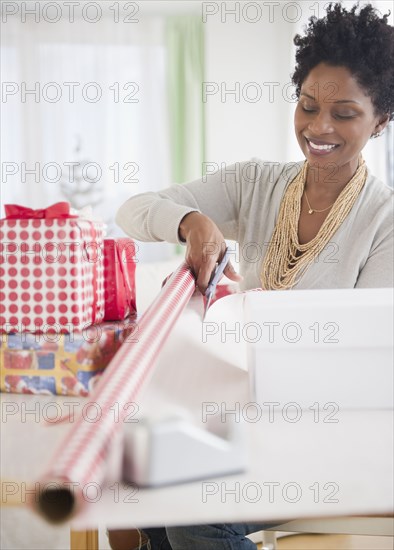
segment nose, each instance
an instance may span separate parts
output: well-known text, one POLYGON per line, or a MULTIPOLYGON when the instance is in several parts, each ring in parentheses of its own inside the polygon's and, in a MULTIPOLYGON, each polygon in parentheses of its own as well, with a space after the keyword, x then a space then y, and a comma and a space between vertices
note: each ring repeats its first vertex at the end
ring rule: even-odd
POLYGON ((309 123, 309 129, 313 135, 317 136, 325 134, 331 134, 334 130, 331 117, 329 113, 320 110, 314 115, 312 119, 309 123))

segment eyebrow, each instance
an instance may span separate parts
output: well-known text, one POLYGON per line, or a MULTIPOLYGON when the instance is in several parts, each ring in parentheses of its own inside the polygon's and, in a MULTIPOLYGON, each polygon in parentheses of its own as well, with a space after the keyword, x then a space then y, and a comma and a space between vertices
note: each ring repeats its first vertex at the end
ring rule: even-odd
MULTIPOLYGON (((344 99, 342 100, 332 101, 332 103, 352 103, 361 104, 357 101, 353 100, 348 100, 344 99)), ((301 92, 300 95, 305 96, 313 100, 314 101, 316 101, 314 97, 304 92, 301 92)))

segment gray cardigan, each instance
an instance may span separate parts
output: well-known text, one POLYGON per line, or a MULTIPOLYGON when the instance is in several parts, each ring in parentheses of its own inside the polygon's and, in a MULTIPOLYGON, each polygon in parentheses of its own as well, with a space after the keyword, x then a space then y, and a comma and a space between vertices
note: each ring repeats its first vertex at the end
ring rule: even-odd
MULTIPOLYGON (((282 164, 253 159, 249 161, 236 163, 201 179, 182 185, 174 185, 158 193, 149 192, 133 196, 120 207, 115 221, 129 235, 137 240, 179 242, 178 230, 181 219, 189 212, 198 211, 210 217, 217 225, 226 239, 237 241, 239 246, 233 256, 240 260, 240 271, 244 278, 241 287, 245 289, 260 287, 260 271, 267 247, 273 232, 283 194, 288 184, 301 168, 303 162, 282 164)), ((393 190, 368 172, 367 181, 348 216, 321 253, 308 268, 293 289, 317 289, 365 287, 393 287, 393 190)))

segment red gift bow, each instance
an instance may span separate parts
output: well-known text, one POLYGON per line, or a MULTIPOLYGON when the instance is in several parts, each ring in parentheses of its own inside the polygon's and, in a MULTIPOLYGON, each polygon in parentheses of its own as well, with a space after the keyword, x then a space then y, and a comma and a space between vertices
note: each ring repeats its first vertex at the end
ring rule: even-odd
POLYGON ((34 209, 14 204, 10 204, 4 205, 6 215, 6 219, 43 219, 66 218, 78 218, 78 216, 70 214, 70 204, 67 202, 59 202, 43 209, 34 209))

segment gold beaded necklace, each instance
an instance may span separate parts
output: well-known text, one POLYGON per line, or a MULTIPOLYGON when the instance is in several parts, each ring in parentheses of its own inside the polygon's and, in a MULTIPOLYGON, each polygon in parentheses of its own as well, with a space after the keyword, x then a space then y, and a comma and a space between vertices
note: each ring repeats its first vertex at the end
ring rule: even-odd
MULTIPOLYGON (((304 244, 300 244, 298 240, 298 224, 301 207, 301 200, 304 190, 309 164, 306 160, 301 170, 288 186, 281 201, 278 217, 268 249, 262 265, 261 278, 262 288, 266 290, 280 290, 292 288, 298 281, 308 267, 320 253, 343 222, 353 206, 366 181, 367 175, 367 169, 364 160, 360 157, 358 167, 354 175, 341 192, 333 205, 325 209, 332 208, 314 239, 304 244)), ((308 202, 309 210, 313 210, 310 206, 308 202)))

